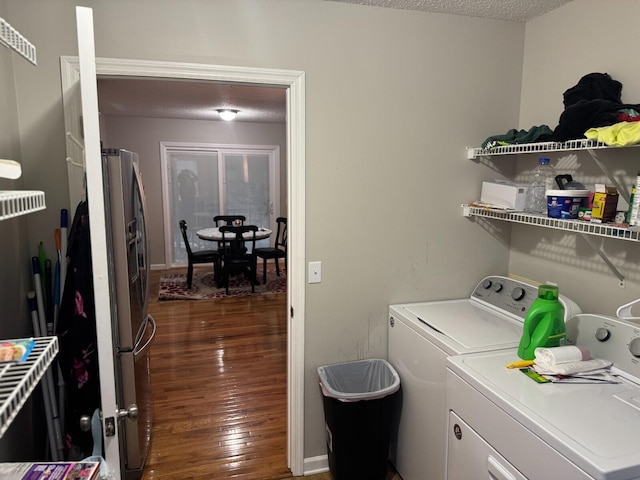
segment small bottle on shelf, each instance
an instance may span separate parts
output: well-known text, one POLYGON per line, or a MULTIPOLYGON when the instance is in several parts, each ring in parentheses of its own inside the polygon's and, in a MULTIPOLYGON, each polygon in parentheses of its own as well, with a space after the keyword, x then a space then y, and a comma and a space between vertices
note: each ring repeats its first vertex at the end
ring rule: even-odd
POLYGON ((538 163, 534 171, 533 180, 529 187, 527 195, 526 210, 528 212, 538 214, 547 214, 547 203, 546 190, 550 190, 554 188, 555 171, 548 158, 539 158, 538 163))
POLYGON ((627 222, 631 226, 636 226, 640 224, 640 172, 638 172, 636 180, 636 184, 633 189, 631 194, 627 216, 627 222))

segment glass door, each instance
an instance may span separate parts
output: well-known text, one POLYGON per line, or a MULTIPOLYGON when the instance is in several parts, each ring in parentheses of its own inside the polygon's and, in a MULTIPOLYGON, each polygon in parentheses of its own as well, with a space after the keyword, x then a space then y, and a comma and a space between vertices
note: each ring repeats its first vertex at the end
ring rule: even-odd
MULTIPOLYGON (((246 224, 269 228, 271 224, 271 199, 269 166, 269 155, 264 153, 237 153, 233 151, 220 151, 223 167, 222 173, 224 185, 222 200, 224 214, 237 214, 246 216, 246 224)), ((258 242, 268 245, 268 240, 262 240, 258 242)))
MULTIPOLYGON (((247 224, 274 229, 276 214, 279 210, 278 199, 280 195, 279 189, 277 161, 279 156, 277 147, 269 149, 260 149, 238 146, 162 144, 162 160, 165 165, 166 178, 164 182, 165 211, 167 215, 165 238, 167 265, 186 265, 187 257, 179 226, 180 220, 185 220, 188 227, 188 239, 193 250, 212 248, 210 242, 199 238, 196 234, 198 230, 214 226, 213 217, 217 215, 245 215, 247 224)), ((260 246, 268 246, 271 240, 265 239, 255 243, 260 246)))

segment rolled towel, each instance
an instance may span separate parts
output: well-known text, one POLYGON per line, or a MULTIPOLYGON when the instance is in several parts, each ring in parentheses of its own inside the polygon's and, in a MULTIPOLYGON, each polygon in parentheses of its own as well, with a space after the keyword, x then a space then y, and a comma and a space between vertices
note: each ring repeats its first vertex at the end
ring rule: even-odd
POLYGON ((579 345, 569 345, 565 346, 548 348, 536 348, 534 352, 536 364, 545 365, 555 365, 565 363, 590 360, 592 358, 589 350, 585 346, 579 345))
POLYGON ((613 362, 601 359, 590 359, 592 360, 569 362, 553 365, 548 365, 536 364, 531 367, 540 374, 565 375, 569 375, 583 373, 594 373, 607 370, 611 366, 613 362))

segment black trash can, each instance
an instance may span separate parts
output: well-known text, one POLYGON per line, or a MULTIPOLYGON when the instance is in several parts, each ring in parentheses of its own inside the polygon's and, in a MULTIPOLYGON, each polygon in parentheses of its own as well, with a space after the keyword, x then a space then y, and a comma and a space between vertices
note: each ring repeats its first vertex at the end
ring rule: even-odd
POLYGON ((394 413, 394 402, 400 387, 400 379, 394 368, 384 359, 369 359, 319 367, 318 372, 323 398, 327 448, 330 471, 335 480, 351 480, 356 479, 385 480, 388 465, 390 432, 396 417, 394 413))

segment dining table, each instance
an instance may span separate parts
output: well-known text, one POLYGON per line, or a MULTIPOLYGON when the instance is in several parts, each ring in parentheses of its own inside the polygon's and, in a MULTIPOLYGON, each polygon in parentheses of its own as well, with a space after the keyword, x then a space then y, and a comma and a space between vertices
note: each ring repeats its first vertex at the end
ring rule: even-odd
MULTIPOLYGON (((196 234, 200 239, 221 242, 223 239, 223 235, 221 231, 220 233, 219 227, 211 227, 202 229, 196 231, 196 234)), ((255 233, 255 237, 256 241, 268 238, 272 235, 272 230, 266 228, 260 227, 255 233)), ((252 232, 245 232, 242 237, 246 240, 252 240, 252 232)), ((229 239, 231 235, 227 234, 227 239, 229 239)))

